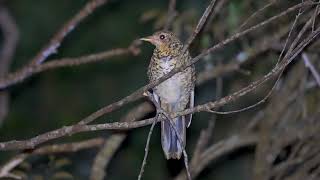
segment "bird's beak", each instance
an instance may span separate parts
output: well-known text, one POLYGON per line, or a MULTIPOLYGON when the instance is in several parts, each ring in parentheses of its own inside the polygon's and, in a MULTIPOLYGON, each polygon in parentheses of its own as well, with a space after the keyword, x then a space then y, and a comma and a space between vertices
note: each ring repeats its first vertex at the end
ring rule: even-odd
POLYGON ((148 37, 140 38, 141 41, 146 41, 152 43, 154 42, 154 40, 152 36, 146 36, 148 37))

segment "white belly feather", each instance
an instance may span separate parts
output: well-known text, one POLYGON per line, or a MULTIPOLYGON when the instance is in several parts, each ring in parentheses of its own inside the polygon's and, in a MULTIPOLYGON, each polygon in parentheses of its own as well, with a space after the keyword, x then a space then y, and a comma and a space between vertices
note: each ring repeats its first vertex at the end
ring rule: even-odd
POLYGON ((181 93, 183 86, 182 82, 182 78, 181 74, 177 74, 160 84, 156 89, 158 96, 166 102, 172 104, 170 103, 175 103, 179 102, 179 100, 182 94, 181 93))

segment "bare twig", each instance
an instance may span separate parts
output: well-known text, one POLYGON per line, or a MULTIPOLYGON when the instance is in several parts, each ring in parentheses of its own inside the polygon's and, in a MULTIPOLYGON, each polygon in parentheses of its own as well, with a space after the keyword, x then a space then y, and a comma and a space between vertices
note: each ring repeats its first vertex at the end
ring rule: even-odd
MULTIPOLYGON (((128 55, 129 54, 136 55, 141 52, 140 51, 139 47, 138 47, 140 43, 139 41, 134 41, 126 48, 117 48, 98 53, 94 54, 91 54, 79 57, 70 58, 66 58, 51 60, 51 61, 40 64, 31 69, 29 73, 25 78, 24 76, 25 79, 32 76, 32 75, 49 70, 66 67, 72 67, 91 63, 95 63, 97 62, 106 60, 116 56, 128 55)), ((13 75, 14 76, 19 76, 19 71, 18 74, 14 75, 12 73, 7 76, 8 77, 13 75)), ((0 80, 0 91, 1 89, 1 78, 0 80)))
POLYGON ((79 25, 80 22, 88 16, 97 8, 101 6, 107 2, 107 0, 91 0, 73 17, 54 35, 50 41, 43 49, 39 51, 35 57, 33 58, 29 64, 23 67, 19 70, 13 73, 10 73, 6 78, 2 79, 0 79, 0 89, 3 89, 20 82, 24 80, 31 75, 34 70, 33 69, 44 62, 49 56, 55 53, 63 40, 75 27, 79 25))
POLYGON ((212 13, 208 18, 209 18, 205 24, 202 31, 204 32, 208 32, 210 28, 211 26, 212 28, 212 24, 211 24, 212 22, 215 18, 220 12, 223 7, 228 0, 219 0, 215 6, 212 13))
POLYGON ((146 163, 148 155, 149 150, 149 146, 151 137, 154 127, 156 123, 156 121, 154 121, 149 131, 146 144, 145 148, 145 152, 142 164, 140 170, 138 177, 138 180, 141 180, 144 172, 144 170, 146 163))
POLYGON ((310 70, 318 85, 320 88, 320 76, 313 64, 311 63, 307 54, 306 53, 302 53, 302 57, 304 61, 306 67, 310 69, 308 70, 310 70))
POLYGON ((313 32, 315 28, 316 18, 319 12, 319 11, 320 1, 318 1, 319 4, 317 5, 312 19, 313 19, 312 26, 312 30, 313 32))
POLYGON ((176 9, 176 0, 169 0, 169 4, 168 8, 167 19, 164 29, 165 30, 169 30, 171 25, 172 25, 173 21, 175 18, 177 14, 176 9))
POLYGON ((209 5, 206 9, 199 21, 195 29, 192 34, 188 39, 184 46, 183 52, 187 50, 200 31, 201 31, 207 21, 208 18, 212 12, 212 11, 214 8, 214 7, 216 0, 212 0, 209 5))
POLYGON ((25 154, 18 154, 20 155, 16 156, 10 160, 3 166, 1 167, 0 172, 0 178, 6 178, 21 179, 21 177, 11 173, 11 169, 12 170, 17 166, 23 162, 27 157, 29 155, 25 154))
POLYGON ((130 54, 137 55, 140 51, 137 46, 137 41, 133 41, 133 43, 127 48, 118 48, 94 54, 91 54, 84 56, 73 58, 64 58, 50 61, 37 66, 33 71, 32 74, 33 74, 53 69, 64 67, 71 67, 85 64, 94 63, 108 59, 115 56, 118 56, 130 54))
POLYGON ((238 29, 240 31, 249 21, 255 17, 260 13, 261 13, 265 10, 275 4, 273 3, 276 3, 276 0, 272 0, 272 1, 268 3, 264 6, 256 11, 252 14, 242 23, 238 29))

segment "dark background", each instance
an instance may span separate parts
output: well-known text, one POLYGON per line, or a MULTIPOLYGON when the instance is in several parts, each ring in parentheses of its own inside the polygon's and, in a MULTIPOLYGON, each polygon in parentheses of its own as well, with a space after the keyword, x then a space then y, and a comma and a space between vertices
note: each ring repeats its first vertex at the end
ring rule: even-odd
MULTIPOLYGON (((69 68, 62 68, 41 73, 9 89, 11 101, 9 114, 0 128, 0 141, 27 139, 50 130, 73 124, 100 108, 118 100, 134 91, 147 83, 146 71, 153 48, 150 44, 142 44, 140 54, 136 56, 129 55, 117 57, 96 63, 69 68)), ((126 0, 112 0, 88 17, 65 39, 55 55, 50 56, 48 60, 64 57, 75 57, 120 47, 126 47, 135 39, 151 34, 158 29, 161 20, 167 12, 168 1, 126 0), (159 13, 148 21, 140 20, 149 13, 159 13)), ((56 31, 88 1, 82 0, 11 0, 4 2, 16 21, 19 31, 19 39, 11 70, 15 70, 27 63, 48 41, 56 31)), ((74 179, 88 179, 93 159, 98 149, 91 149, 78 152, 51 156, 38 156, 30 158, 17 169, 28 174, 29 179, 50 179, 54 173, 61 172, 71 173, 74 179)), ((191 53, 196 56, 203 48, 216 43, 235 32, 236 28, 254 11, 266 3, 262 1, 252 1, 230 0, 222 9, 220 14, 215 18, 206 35, 199 37, 191 47, 191 53)), ((107 170, 109 179, 134 179, 138 176, 143 157, 146 140, 149 128, 145 127, 128 131, 129 135, 113 159, 107 170)), ((231 180, 246 180, 251 178, 254 151, 250 148, 244 148, 213 163, 201 173, 198 179, 231 180)), ((166 161, 162 152, 160 141, 160 129, 157 125, 151 140, 151 146, 148 160, 143 179, 163 180, 175 176, 183 167, 183 162, 166 161)), ((244 68, 252 72, 249 76, 242 72, 235 72, 223 77, 223 89, 222 96, 241 88, 270 71, 277 58, 278 54, 273 52, 266 52, 257 64, 249 64, 244 68)), ((251 117, 257 109, 239 114, 218 115, 211 143, 230 135, 246 125, 245 120, 251 117)), ((204 0, 177 1, 177 9, 184 17, 183 33, 179 35, 181 39, 185 40, 209 2, 204 0)), ((260 36, 267 28, 234 43, 208 57, 209 61, 214 65, 219 61, 223 63, 232 61, 242 49, 251 45, 255 36, 260 36)), ((191 157, 197 139, 201 131, 215 115, 207 113, 197 113, 194 117, 193 122, 187 133, 187 151, 191 157)), ((213 79, 196 88, 196 105, 216 98, 216 80, 213 79)), ((236 109, 255 102, 266 94, 263 88, 231 105, 225 106, 222 110, 236 109)), ((116 132, 109 131, 82 133, 70 137, 66 137, 50 142, 69 142, 98 136, 107 137, 116 132)), ((116 112, 99 118, 95 123, 118 121, 121 116, 131 108, 147 99, 143 99, 129 105, 116 112)), ((4 162, 17 152, 0 152, 0 161, 4 162)), ((197 66, 197 72, 201 71, 208 65, 202 60, 197 66)), ((275 14, 279 9, 274 9, 257 18, 259 20, 271 13, 275 14)), ((269 29, 277 28, 278 24, 273 24, 269 29)))

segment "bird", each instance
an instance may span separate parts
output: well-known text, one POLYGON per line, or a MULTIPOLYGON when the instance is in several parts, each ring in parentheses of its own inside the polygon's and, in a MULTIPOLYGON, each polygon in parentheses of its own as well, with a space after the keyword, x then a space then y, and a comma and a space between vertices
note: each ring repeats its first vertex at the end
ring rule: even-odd
MULTIPOLYGON (((183 43, 177 38, 175 34, 169 31, 157 31, 153 35, 142 38, 140 40, 149 42, 155 46, 148 68, 147 74, 150 82, 156 81, 157 80, 177 67, 181 66, 190 62, 191 58, 189 51, 184 49, 183 43)), ((193 64, 182 71, 178 73, 156 86, 152 90, 152 96, 162 109, 169 114, 185 110, 185 109, 194 107, 195 68, 193 64)), ((171 119, 171 124, 169 119, 162 115, 162 117, 165 119, 161 121, 161 142, 163 151, 165 155, 166 159, 180 159, 183 153, 183 151, 186 145, 186 128, 190 126, 192 118, 192 114, 182 116, 171 119)))

